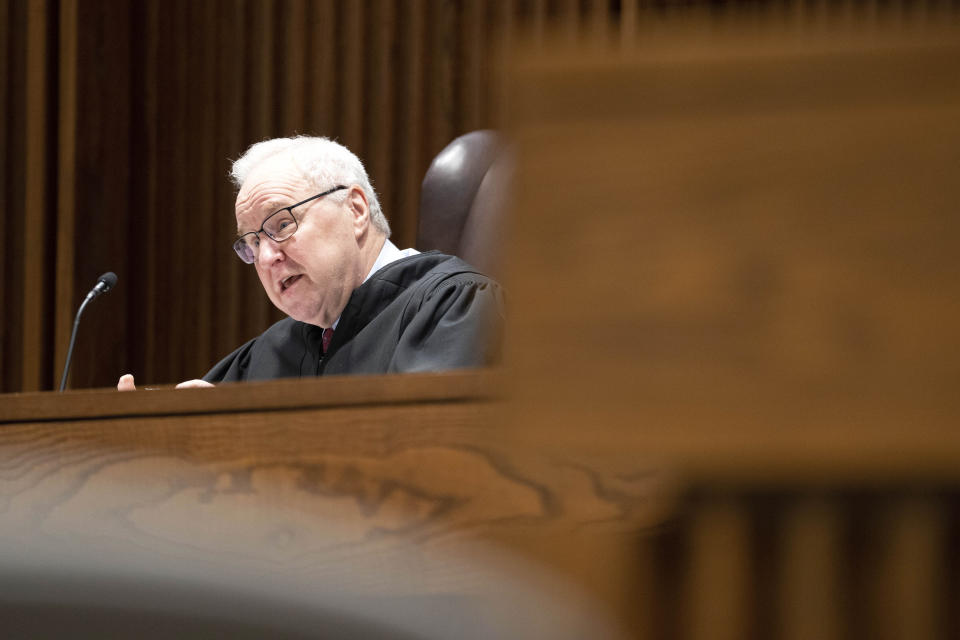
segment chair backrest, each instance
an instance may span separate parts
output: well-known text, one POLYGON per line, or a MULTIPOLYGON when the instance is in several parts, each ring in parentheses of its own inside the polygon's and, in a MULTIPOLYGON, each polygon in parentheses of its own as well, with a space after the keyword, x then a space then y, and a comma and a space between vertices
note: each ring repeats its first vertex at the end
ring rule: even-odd
POLYGON ((500 230, 510 172, 501 137, 492 130, 479 130, 457 137, 434 158, 422 182, 418 233, 416 247, 421 250, 437 249, 458 256, 493 277, 500 276, 500 230))

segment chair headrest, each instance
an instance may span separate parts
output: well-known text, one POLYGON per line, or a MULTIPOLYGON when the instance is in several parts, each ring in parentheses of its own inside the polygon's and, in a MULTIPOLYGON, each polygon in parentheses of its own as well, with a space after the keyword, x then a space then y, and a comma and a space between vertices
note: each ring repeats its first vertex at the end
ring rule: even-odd
POLYGON ((422 250, 438 249, 444 252, 459 255, 465 227, 482 183, 499 155, 502 145, 499 135, 491 130, 478 130, 460 136, 447 145, 433 160, 422 182, 417 247, 422 250))

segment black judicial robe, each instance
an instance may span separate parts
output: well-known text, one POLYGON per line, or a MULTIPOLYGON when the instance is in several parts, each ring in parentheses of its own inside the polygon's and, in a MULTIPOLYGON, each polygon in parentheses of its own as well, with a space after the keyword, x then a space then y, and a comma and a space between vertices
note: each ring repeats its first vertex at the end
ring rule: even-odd
POLYGON ((338 374, 375 374, 440 370, 487 366, 498 358, 500 332, 503 319, 503 292, 498 284, 458 258, 436 252, 428 252, 402 258, 383 267, 353 292, 342 314, 326 354, 322 354, 320 327, 286 318, 276 323, 258 337, 241 346, 212 368, 202 379, 212 383, 338 374))

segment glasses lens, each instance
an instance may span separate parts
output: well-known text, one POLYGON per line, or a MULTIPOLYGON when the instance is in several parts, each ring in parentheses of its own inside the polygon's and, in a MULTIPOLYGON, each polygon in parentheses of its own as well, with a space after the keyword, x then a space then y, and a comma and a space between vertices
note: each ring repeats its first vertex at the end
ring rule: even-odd
POLYGON ((280 241, 287 239, 297 230, 297 222, 289 210, 281 210, 266 221, 264 225, 264 230, 269 236, 275 240, 280 241))
POLYGON ((254 234, 247 234, 235 241, 233 248, 242 261, 248 264, 252 264, 255 259, 255 254, 254 249, 250 243, 254 243, 258 241, 254 234))

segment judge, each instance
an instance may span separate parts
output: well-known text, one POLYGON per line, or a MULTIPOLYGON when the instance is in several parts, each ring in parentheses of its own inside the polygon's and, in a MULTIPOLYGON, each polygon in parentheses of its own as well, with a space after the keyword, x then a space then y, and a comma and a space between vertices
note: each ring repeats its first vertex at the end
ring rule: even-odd
MULTIPOLYGON (((235 207, 238 235, 233 247, 240 259, 253 266, 269 299, 288 316, 226 356, 201 379, 180 383, 178 387, 210 386, 214 383, 337 374, 374 374, 441 370, 490 365, 497 358, 499 329, 503 319, 503 294, 498 284, 458 258, 437 252, 421 253, 413 249, 400 250, 389 239, 391 230, 360 160, 345 147, 326 138, 298 137, 269 140, 252 145, 233 165, 231 175, 238 190, 235 207)), ((135 389, 133 375, 126 374, 117 382, 120 390, 135 389)))

